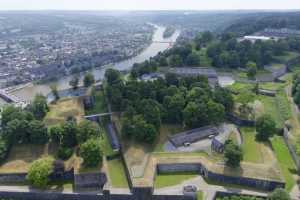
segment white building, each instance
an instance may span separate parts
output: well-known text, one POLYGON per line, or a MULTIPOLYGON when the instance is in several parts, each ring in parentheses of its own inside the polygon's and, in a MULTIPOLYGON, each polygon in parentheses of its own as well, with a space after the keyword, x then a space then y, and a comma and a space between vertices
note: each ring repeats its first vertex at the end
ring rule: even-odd
POLYGON ((251 35, 249 36, 244 36, 242 40, 243 41, 244 40, 248 40, 252 42, 254 42, 258 40, 265 41, 267 41, 273 39, 273 38, 265 36, 257 36, 251 35))

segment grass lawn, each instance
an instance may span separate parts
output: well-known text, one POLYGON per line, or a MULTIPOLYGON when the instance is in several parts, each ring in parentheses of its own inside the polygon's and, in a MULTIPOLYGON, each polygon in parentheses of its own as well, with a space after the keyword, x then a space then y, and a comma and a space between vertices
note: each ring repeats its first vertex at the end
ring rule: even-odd
POLYGON ((261 83, 259 84, 259 88, 267 90, 274 90, 276 91, 283 88, 285 85, 284 83, 277 83, 271 82, 267 82, 265 83, 261 83))
POLYGON ((252 90, 254 87, 254 85, 252 84, 237 82, 235 82, 235 83, 229 86, 228 85, 228 89, 229 89, 234 92, 238 93, 245 90, 252 90))
POLYGON ((96 91, 95 96, 95 104, 93 108, 92 109, 86 110, 86 114, 89 115, 101 113, 107 112, 107 106, 104 95, 102 90, 100 91, 96 91))
POLYGON ((242 148, 243 148, 244 156, 244 161, 248 162, 261 163, 263 162, 263 156, 261 151, 262 145, 263 144, 258 143, 255 138, 256 133, 254 128, 241 128, 241 130, 244 142, 242 148))
POLYGON ((276 100, 277 106, 279 110, 281 117, 285 120, 287 120, 291 118, 292 116, 291 106, 287 96, 284 90, 280 90, 276 95, 276 100))
POLYGON ((278 107, 277 108, 277 103, 276 98, 262 95, 259 95, 258 98, 262 103, 264 108, 264 113, 269 115, 273 118, 276 123, 277 128, 279 128, 283 127, 285 121, 278 107))
POLYGON ((296 183, 296 182, 293 176, 297 174, 296 171, 297 171, 293 160, 285 143, 282 137, 276 136, 271 139, 272 146, 276 155, 278 161, 281 169, 281 171, 285 179, 286 183, 286 190, 291 191, 291 190, 296 183))
POLYGON ((195 177, 199 176, 199 175, 195 173, 183 172, 184 173, 179 173, 165 174, 161 174, 156 176, 154 186, 156 188, 160 188, 177 185, 180 184, 185 181, 189 179, 195 178, 195 177))
POLYGON ((101 134, 102 135, 101 137, 101 141, 100 141, 103 152, 104 155, 107 156, 111 156, 117 153, 118 152, 114 152, 108 139, 105 131, 102 129, 103 130, 101 134))
POLYGON ((128 188, 128 184, 127 179, 125 173, 124 167, 120 159, 116 159, 108 161, 108 165, 109 175, 111 182, 112 186, 118 188, 128 188))
POLYGON ((49 105, 50 110, 47 114, 44 120, 45 124, 48 126, 56 125, 62 123, 69 117, 75 117, 78 123, 82 120, 85 113, 84 114, 84 109, 83 104, 81 98, 65 98, 67 99, 62 99, 58 101, 55 103, 49 105))
POLYGON ((198 191, 197 194, 197 200, 203 200, 204 199, 203 196, 203 192, 202 191, 198 191))
POLYGON ((281 83, 264 83, 259 85, 261 89, 276 90, 277 92, 276 97, 271 97, 263 95, 256 95, 252 90, 255 84, 247 84, 238 82, 228 87, 228 88, 234 92, 238 92, 240 94, 234 96, 235 102, 240 103, 245 103, 254 102, 255 100, 259 100, 263 106, 258 107, 258 115, 265 113, 271 115, 276 123, 277 128, 283 127, 285 120, 288 120, 291 116, 291 111, 288 99, 285 93, 284 88, 285 84, 281 83))

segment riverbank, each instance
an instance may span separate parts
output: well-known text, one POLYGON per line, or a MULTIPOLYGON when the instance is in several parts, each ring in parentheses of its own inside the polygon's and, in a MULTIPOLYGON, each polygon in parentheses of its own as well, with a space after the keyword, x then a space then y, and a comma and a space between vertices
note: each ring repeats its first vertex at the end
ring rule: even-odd
MULTIPOLYGON (((163 38, 163 34, 166 29, 166 27, 154 25, 156 29, 152 37, 152 43, 138 55, 134 57, 114 64, 103 66, 89 70, 94 75, 96 80, 102 80, 104 76, 106 69, 111 67, 121 71, 126 71, 130 70, 134 63, 139 63, 144 61, 156 55, 160 52, 164 51, 169 48, 169 44, 165 43, 157 43, 153 41, 171 41, 175 42, 180 35, 180 31, 178 29, 170 38, 163 38)), ((17 86, 15 86, 19 88, 9 92, 10 93, 23 99, 28 101, 32 100, 35 95, 38 94, 48 95, 50 92, 50 85, 55 84, 59 90, 69 89, 69 81, 72 79, 73 75, 60 78, 56 81, 51 82, 42 84, 28 84, 17 86)), ((79 73, 81 83, 83 78, 84 73, 79 73)))

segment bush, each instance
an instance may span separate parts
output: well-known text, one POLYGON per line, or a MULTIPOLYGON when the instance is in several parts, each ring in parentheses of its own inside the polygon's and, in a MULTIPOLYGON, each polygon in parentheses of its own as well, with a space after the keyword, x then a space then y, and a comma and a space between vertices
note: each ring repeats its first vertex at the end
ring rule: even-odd
POLYGON ((7 140, 0 136, 0 162, 4 160, 6 158, 9 151, 9 145, 7 140))
POLYGON ((243 154, 242 149, 231 140, 227 140, 225 144, 225 151, 226 164, 231 167, 238 167, 243 159, 243 154))
POLYGON ((282 188, 278 188, 276 189, 271 193, 269 194, 268 199, 269 200, 291 200, 291 198, 289 194, 283 189, 282 188))
POLYGON ((47 185, 49 181, 49 175, 52 173, 53 169, 53 159, 49 157, 45 158, 44 158, 34 161, 31 165, 26 178, 34 187, 41 188, 45 188, 47 185))
POLYGON ((90 139, 88 140, 80 146, 80 155, 83 159, 84 163, 85 166, 90 167, 94 167, 98 165, 102 160, 102 156, 103 154, 101 148, 100 142, 96 139, 90 139))
POLYGON ((76 135, 78 143, 81 144, 87 141, 88 139, 95 138, 98 136, 100 136, 100 128, 96 123, 89 121, 86 120, 79 123, 78 128, 77 135, 76 135))
POLYGON ((276 125, 275 121, 274 121, 270 115, 263 115, 257 119, 256 126, 257 134, 256 136, 258 140, 262 141, 266 141, 277 132, 276 125))
POLYGON ((73 152, 73 150, 74 149, 65 147, 61 147, 58 149, 57 156, 57 157, 63 160, 67 160, 68 159, 72 156, 73 152))
POLYGON ((47 143, 49 139, 47 129, 43 122, 36 120, 34 120, 30 122, 29 123, 30 141, 31 143, 36 144, 43 144, 47 143))
POLYGON ((63 128, 60 126, 54 126, 50 128, 49 131, 49 137, 50 137, 52 142, 60 143, 63 133, 63 128))

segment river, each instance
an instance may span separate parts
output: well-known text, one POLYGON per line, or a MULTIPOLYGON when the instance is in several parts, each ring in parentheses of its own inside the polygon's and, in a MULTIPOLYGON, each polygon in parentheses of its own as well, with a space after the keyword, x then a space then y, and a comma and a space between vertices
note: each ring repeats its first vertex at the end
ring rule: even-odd
MULTIPOLYGON (((159 43, 156 41, 165 42, 175 42, 179 35, 180 35, 180 31, 178 29, 170 38, 163 38, 163 34, 166 28, 166 27, 154 25, 156 29, 153 35, 152 42, 147 48, 138 55, 130 59, 116 63, 109 67, 112 67, 119 70, 129 70, 134 63, 139 63, 144 61, 171 47, 169 43, 159 43)), ((54 82, 43 84, 28 84, 27 86, 14 91, 10 93, 18 97, 23 100, 29 101, 33 99, 36 94, 40 94, 47 95, 50 91, 50 84, 56 84, 59 90, 69 88, 69 82, 73 76, 65 76, 54 82)), ((104 76, 105 71, 109 66, 102 66, 103 67, 96 68, 91 71, 94 76, 96 80, 102 80, 104 76)), ((81 81, 85 73, 80 73, 81 81)))

